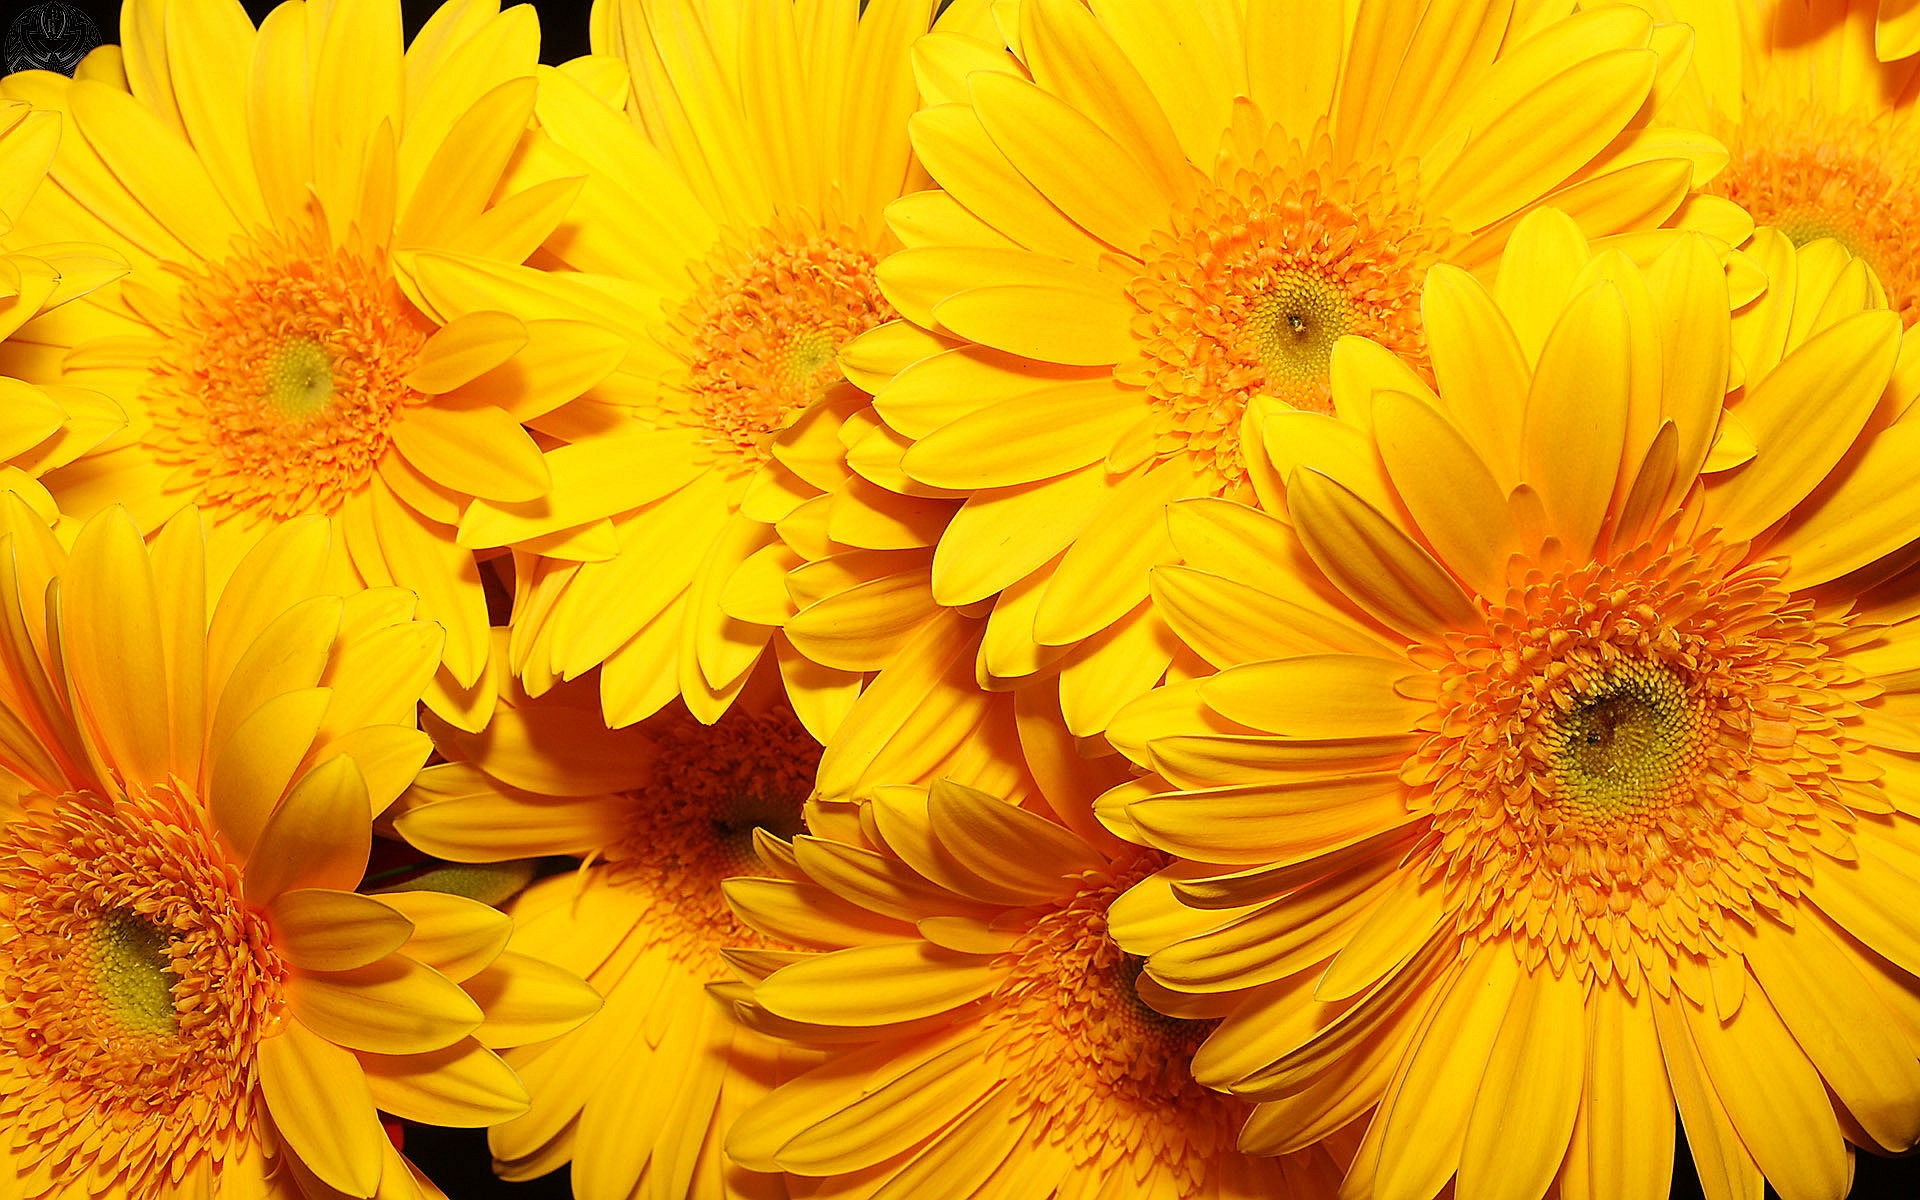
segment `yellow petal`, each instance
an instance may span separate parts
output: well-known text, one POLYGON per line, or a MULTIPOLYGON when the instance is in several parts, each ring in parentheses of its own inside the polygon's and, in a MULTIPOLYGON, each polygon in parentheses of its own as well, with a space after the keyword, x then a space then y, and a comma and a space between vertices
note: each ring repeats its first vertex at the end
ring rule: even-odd
POLYGON ((1316 471, 1302 470, 1289 482, 1288 501, 1300 539, 1319 568, 1355 603, 1394 629, 1436 638, 1451 630, 1471 627, 1479 618, 1471 600, 1425 549, 1349 490, 1316 471))
POLYGON ((328 1185, 353 1197, 371 1197, 380 1181, 383 1149, 389 1142, 379 1122, 364 1072, 352 1054, 308 1029, 296 1016, 287 1018, 279 1035, 262 1040, 257 1051, 260 1085, 277 1132, 303 1164, 328 1185))
POLYGON ((411 924, 411 935, 404 945, 405 955, 430 967, 456 983, 468 979, 497 958, 513 932, 512 920, 503 912, 467 897, 424 890, 382 893, 377 899, 411 924))
POLYGON ((62 646, 72 703, 85 728, 91 729, 104 770, 118 771, 131 782, 161 785, 167 780, 171 733, 165 702, 169 692, 161 631, 163 616, 147 549, 124 511, 110 511, 87 523, 76 538, 61 592, 62 646))
POLYGON ((1063 101, 1012 75, 981 72, 969 79, 973 109, 989 136, 1018 171, 1068 217, 1124 254, 1136 253, 1164 223, 1175 199, 1155 177, 1092 120, 1063 101), (1068 145, 1074 148, 1070 156, 1059 152, 1068 145))
POLYGON ((1428 202, 1458 228, 1473 229, 1488 225, 1555 187, 1614 139, 1646 101, 1658 61, 1646 50, 1618 50, 1597 55, 1562 69, 1504 111, 1466 112, 1458 119, 1473 131, 1470 142, 1432 185, 1428 202))
POLYGON ((1621 988, 1595 988, 1588 1001, 1592 1014, 1587 1071, 1587 1107, 1583 1118, 1588 1148, 1587 1168, 1592 1198, 1618 1196, 1625 1200, 1659 1200, 1669 1194, 1673 1166, 1674 1122, 1667 1117, 1674 1101, 1647 996, 1629 999, 1621 988))
POLYGON ((486 1018, 475 1036, 485 1046, 496 1048, 525 1045, 557 1037, 579 1026, 600 1008, 601 998, 586 983, 558 966, 509 950, 464 982, 465 991, 478 1003, 486 1018))
POLYGON ((1409 1049, 1409 1058, 1373 1119, 1371 1128, 1392 1130, 1380 1147, 1373 1194, 1380 1200, 1412 1200, 1434 1196, 1458 1168, 1474 1097, 1480 1089, 1499 1029, 1517 988, 1525 986, 1519 962, 1507 945, 1482 946, 1444 986, 1446 993, 1409 1049))
POLYGON ((1897 314, 1884 310, 1856 313, 1799 346, 1765 377, 1750 386, 1738 412, 1753 433, 1756 443, 1755 458, 1736 471, 1717 478, 1708 493, 1707 515, 1734 539, 1751 538, 1783 516, 1818 486, 1844 455, 1878 403, 1899 351, 1900 323, 1897 314))
POLYGON ((267 907, 276 945, 295 968, 317 971, 337 971, 365 967, 398 949, 413 934, 413 927, 405 917, 380 901, 351 892, 316 888, 300 888, 277 894, 267 907))
POLYGON ((1008 285, 981 287, 956 294, 934 306, 933 315, 940 325, 960 336, 1006 352, 1043 362, 1083 366, 1109 365, 1127 360, 1136 352, 1130 326, 1136 307, 1116 290, 1098 292, 1041 285, 1008 285))
POLYGON ((1851 1178, 1849 1154, 1823 1082, 1765 997, 1749 994, 1732 1021, 1725 1021, 1680 999, 1673 1004, 1684 1016, 1708 1082, 1754 1161, 1784 1200, 1806 1200, 1844 1196, 1851 1178))
POLYGON ((480 1128, 510 1120, 526 1112, 530 1101, 526 1089, 506 1062, 470 1038, 450 1046, 421 1054, 387 1055, 362 1052, 357 1056, 365 1074, 374 1103, 383 1111, 403 1119, 451 1128, 480 1128))
POLYGON ((1200 695, 1209 706, 1229 719, 1285 737, 1306 739, 1390 736, 1411 732, 1433 709, 1432 701, 1420 699, 1423 673, 1405 663, 1369 656, 1328 654, 1296 657, 1233 667, 1201 682, 1200 695))
POLYGON ((1442 561, 1468 585, 1483 594, 1497 594, 1505 587, 1508 558, 1521 547, 1504 490, 1461 430, 1423 402, 1399 392, 1382 392, 1375 395, 1376 436, 1380 453, 1399 496, 1442 561))
POLYGON ((1820 493, 1820 499, 1794 515, 1768 547, 1768 554, 1783 554, 1789 557, 1788 577, 1795 588, 1809 588, 1876 561, 1909 543, 1920 524, 1920 475, 1911 469, 1920 453, 1920 421, 1901 422, 1873 437, 1837 486, 1820 493))
POLYGON ((1762 925, 1742 949, 1756 977, 1790 1032, 1848 1111, 1880 1145, 1897 1150, 1911 1146, 1920 1136, 1920 1066, 1898 1033, 1898 1023, 1853 960, 1853 954, 1818 921, 1803 917, 1792 931, 1762 925))
POLYGON ((857 1026, 885 1025, 950 1012, 984 995, 1000 977, 985 957, 949 952, 920 941, 859 946, 806 959, 777 971, 755 990, 755 1001, 780 1017, 818 1024, 857 1026))
POLYGON ((481 1010, 461 988, 428 966, 396 952, 366 966, 346 970, 297 972, 287 982, 288 1007, 306 1027, 335 1043, 352 1049, 391 1054, 412 1054, 445 1048, 477 1030, 482 1020, 481 1010))
POLYGON ((237 726, 223 744, 215 747, 207 799, 216 825, 230 847, 242 856, 250 854, 272 810, 280 802, 318 732, 332 695, 327 688, 307 688, 286 692, 264 703, 237 726))
POLYGON ((1540 494, 1552 530, 1576 554, 1590 550, 1604 522, 1619 471, 1627 419, 1631 349, 1625 306, 1615 285, 1602 281, 1574 298, 1556 321, 1543 349, 1528 397, 1521 449, 1522 478, 1540 494))
POLYGON ((1532 1200, 1544 1194, 1561 1167, 1579 1108, 1587 1057, 1585 983, 1570 972, 1559 976, 1540 971, 1520 986, 1500 1028, 1466 1130, 1457 1185, 1462 1193, 1497 1200, 1532 1200))
POLYGON ((451 391, 504 363, 528 343, 526 324, 506 313, 482 311, 462 315, 436 330, 421 347, 405 385, 429 396, 451 391))
POLYGON ((424 475, 445 487, 460 493, 508 504, 532 501, 546 494, 552 483, 543 455, 525 429, 503 410, 484 405, 456 410, 430 405, 410 410, 390 431, 394 446, 424 475))
POLYGON ((354 762, 343 755, 322 762, 298 781, 269 817, 245 865, 244 888, 249 900, 262 905, 284 891, 308 887, 353 890, 364 873, 371 847, 370 809, 365 785, 354 762))

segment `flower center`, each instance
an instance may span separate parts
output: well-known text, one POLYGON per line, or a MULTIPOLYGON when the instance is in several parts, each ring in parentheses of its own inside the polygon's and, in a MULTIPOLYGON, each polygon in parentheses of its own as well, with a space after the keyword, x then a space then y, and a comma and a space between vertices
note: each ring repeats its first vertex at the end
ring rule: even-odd
POLYGON ((315 340, 297 337, 281 345, 267 373, 267 395, 282 417, 292 423, 317 415, 333 393, 333 362, 315 340))
POLYGON ((153 923, 124 910, 104 914, 95 927, 91 956, 95 966, 95 982, 106 1009, 129 1032, 169 1036, 179 1029, 173 994, 174 975, 168 951, 174 938, 153 923))
POLYGON ((1741 564, 1744 547, 1641 545, 1608 563, 1540 565, 1519 579, 1500 602, 1484 601, 1485 630, 1456 637, 1442 669, 1436 728, 1415 761, 1413 804, 1430 807, 1437 836, 1425 849, 1427 874, 1447 890, 1463 937, 1513 940, 1525 957, 1636 983, 1646 971, 1663 991, 1672 953, 1724 953, 1725 916, 1750 921, 1799 891, 1810 871, 1809 848, 1841 839, 1851 818, 1835 780, 1841 722, 1856 708, 1831 641, 1843 628, 1782 588, 1779 563, 1741 564))
POLYGON ((1141 961, 1123 953, 1108 935, 1105 913, 1115 897, 1162 864, 1158 855, 1139 853, 1105 873, 1087 876, 1085 887, 1062 906, 1040 914, 998 963, 1007 973, 987 1001, 983 1021, 991 1037, 988 1053, 1002 1062, 1010 1085, 1022 1091, 1023 1104, 1039 1115, 1037 1126, 1066 1133, 1063 1144, 1081 1166, 1107 1178, 1144 1154, 1174 1172, 1180 1195, 1200 1194, 1222 1155, 1234 1153, 1232 1138, 1252 1107, 1204 1088, 1191 1078, 1190 1059, 1216 1023, 1167 1017, 1143 1004, 1135 988, 1141 961))
POLYGON ((1162 456, 1187 455, 1227 491, 1243 480, 1238 427, 1249 400, 1262 393, 1306 411, 1330 412, 1329 364, 1334 343, 1346 333, 1373 338, 1425 371, 1425 346, 1419 323, 1419 291, 1425 272, 1449 242, 1447 229, 1429 220, 1395 172, 1376 166, 1342 167, 1323 134, 1304 146, 1273 130, 1262 145, 1230 145, 1212 187, 1151 240, 1140 256, 1145 265, 1128 290, 1139 311, 1140 363, 1120 367, 1119 378, 1145 387, 1159 417, 1155 451, 1162 456))
POLYGON ((1678 674, 1656 662, 1638 661, 1613 666, 1601 680, 1580 692, 1571 710, 1548 724, 1545 734, 1554 797, 1570 822, 1589 827, 1639 817, 1644 809, 1661 803, 1685 783, 1702 756, 1696 742, 1704 721, 1703 705, 1689 696, 1678 674))
POLYGON ((681 313, 678 324, 688 347, 683 419, 704 434, 703 441, 716 458, 754 467, 766 460, 768 440, 843 381, 835 360, 842 345, 895 315, 874 281, 875 256, 851 230, 843 229, 806 236, 767 236, 759 251, 725 256, 681 313))
POLYGON ((1803 107, 1798 112, 1751 111, 1741 125, 1726 124, 1718 133, 1731 151, 1731 162, 1706 188, 1743 206, 1759 224, 1775 226, 1797 246, 1830 237, 1871 266, 1887 289, 1889 305, 1909 324, 1920 319, 1920 205, 1915 201, 1920 170, 1907 124, 1869 120, 1860 115, 1826 113, 1803 107))
POLYGON ((367 482, 389 444, 389 430, 400 409, 426 401, 405 384, 431 325, 402 295, 382 262, 311 233, 297 237, 264 236, 182 279, 176 318, 155 325, 161 343, 146 398, 153 418, 152 449, 160 462, 176 467, 197 487, 197 501, 225 510, 281 518, 308 513, 330 513, 367 482))
POLYGON ((7 1129, 28 1197, 60 1195, 90 1176, 119 1179, 127 1195, 145 1200, 166 1194, 181 1172, 208 1158, 214 1167, 250 1137, 255 1046, 278 1021, 285 968, 271 944, 267 921, 240 899, 240 875, 200 824, 191 800, 167 789, 115 797, 30 795, 0 833, 0 1128, 7 1129))
POLYGON ((645 933, 666 947, 692 971, 718 978, 724 973, 716 952, 725 947, 762 944, 755 933, 734 919, 719 886, 727 876, 764 872, 753 847, 756 828, 787 840, 802 830, 802 810, 818 766, 821 748, 784 706, 758 715, 735 708, 709 727, 678 711, 657 718, 647 727, 654 732, 654 759, 648 784, 631 794, 625 836, 606 853, 621 885, 642 889, 655 899, 645 933))

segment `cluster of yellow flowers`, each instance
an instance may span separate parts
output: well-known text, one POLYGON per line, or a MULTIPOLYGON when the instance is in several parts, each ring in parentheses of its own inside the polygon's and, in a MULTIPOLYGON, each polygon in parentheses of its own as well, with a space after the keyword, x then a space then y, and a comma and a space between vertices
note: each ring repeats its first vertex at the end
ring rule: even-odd
POLYGON ((1920 338, 1920 2, 1842 0, 597 0, 590 56, 543 67, 533 8, 449 0, 406 45, 397 0, 287 0, 255 27, 235 0, 126 0, 119 44, 0 86, 0 1200, 416 1200, 441 1194, 398 1148, 399 1122, 483 1128, 506 1180, 570 1168, 580 1200, 1435 1200, 1662 1200, 1682 1129, 1708 1200, 1839 1200, 1858 1148, 1904 1151, 1920 1134, 1920 338))

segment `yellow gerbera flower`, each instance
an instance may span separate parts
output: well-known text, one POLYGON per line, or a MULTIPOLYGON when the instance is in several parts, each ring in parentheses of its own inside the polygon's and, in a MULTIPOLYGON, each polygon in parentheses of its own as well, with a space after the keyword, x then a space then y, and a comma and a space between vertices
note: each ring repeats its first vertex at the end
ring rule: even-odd
POLYGON ((787 1052, 727 1019, 706 988, 728 974, 722 950, 764 943, 727 912, 720 880, 755 866, 753 847, 764 831, 787 837, 797 832, 821 749, 780 699, 777 679, 764 678, 714 726, 702 725, 677 705, 636 726, 610 732, 601 721, 591 680, 557 686, 534 701, 507 683, 488 727, 474 735, 436 722, 436 744, 452 762, 428 769, 402 804, 395 829, 423 850, 457 862, 485 862, 548 854, 582 855, 591 865, 537 884, 515 900, 516 948, 586 978, 607 1002, 584 1026, 562 1038, 507 1055, 533 1095, 530 1111, 489 1133, 499 1173, 510 1180, 536 1178, 570 1161, 580 1196, 650 1195, 710 1199, 786 1196, 779 1183, 727 1163, 720 1140, 734 1115, 778 1080, 787 1052))
POLYGON ((1371 426, 1353 454, 1289 469, 1284 520, 1220 499, 1177 503, 1168 516, 1186 564, 1155 569, 1169 617, 1220 670, 1136 700, 1109 733, 1148 774, 1100 801, 1111 825, 1184 859, 1115 903, 1114 933, 1164 988, 1230 1009, 1194 1062, 1201 1081, 1260 1102, 1241 1146, 1282 1151, 1374 1111, 1342 1195, 1428 1200, 1456 1175, 1461 1195, 1597 1197, 1666 1195, 1675 1104, 1713 1200, 1759 1195, 1763 1176, 1788 1200, 1838 1200, 1851 1178, 1845 1135, 1898 1149, 1920 1137, 1920 942, 1892 914, 1912 908, 1920 861, 1920 693, 1907 666, 1915 644, 1909 543, 1920 529, 1912 387, 1886 388, 1902 341, 1898 318, 1875 308, 1863 263, 1832 271, 1833 244, 1818 243, 1730 331, 1724 278, 1711 250, 1687 238, 1642 272, 1619 255, 1593 254, 1566 218, 1544 212, 1522 224, 1491 293, 1461 271, 1436 270, 1422 297, 1441 386, 1336 387, 1336 403, 1371 426), (1748 372, 1732 404, 1753 446, 1743 465, 1702 476, 1734 363, 1748 372))
MULTIPOLYGON (((592 26, 595 51, 625 61, 633 82, 605 75, 606 58, 545 76, 535 113, 552 146, 517 166, 528 181, 585 172, 589 180, 571 217, 546 248, 580 273, 561 276, 438 254, 421 262, 425 292, 447 312, 498 305, 608 320, 629 341, 626 364, 599 388, 575 443, 550 455, 557 482, 554 501, 476 503, 460 526, 463 543, 484 547, 612 523, 613 556, 588 563, 549 557, 524 562, 511 657, 533 692, 599 667, 605 718, 617 726, 640 720, 678 695, 704 721, 723 711, 771 640, 799 715, 822 736, 849 705, 861 678, 934 606, 925 587, 933 537, 950 505, 892 497, 846 468, 847 443, 875 427, 866 396, 845 382, 834 356, 848 340, 894 315, 873 279, 876 260, 898 244, 880 217, 884 205, 924 183, 907 144, 905 121, 917 105, 908 44, 928 29, 933 0, 773 5, 753 11, 686 0, 601 0, 592 26), (803 618, 788 637, 775 629, 824 593, 847 590, 849 576, 874 583, 889 617, 850 627, 832 616, 803 618), (813 559, 829 560, 805 577, 796 568, 813 559)), ((985 11, 985 0, 967 0, 960 12, 985 11)))
POLYGON ((183 511, 145 544, 124 511, 107 510, 79 529, 70 557, 24 504, 8 496, 0 542, 0 1052, 0 1193, 13 1197, 414 1196, 421 1185, 385 1135, 376 1110, 442 1124, 488 1125, 522 1111, 526 1094, 491 1048, 556 1036, 591 1012, 593 998, 578 981, 538 962, 503 954, 508 918, 474 902, 426 893, 374 898, 357 895, 376 815, 405 788, 431 748, 412 715, 438 660, 441 630, 412 618, 413 597, 392 588, 328 595, 326 523, 307 519, 278 528, 211 587, 199 515, 183 511))
POLYGON ((774 1091, 739 1117, 726 1141, 727 1152, 748 1167, 821 1179, 822 1194, 892 1198, 926 1196, 1331 1198, 1339 1181, 1335 1161, 1322 1147, 1279 1160, 1236 1153, 1231 1139, 1251 1106, 1198 1087, 1187 1064, 1211 1022, 1165 1018, 1145 1005, 1135 988, 1157 991, 1106 933, 1110 900, 1162 861, 1083 823, 1084 838, 1053 817, 944 780, 930 787, 885 786, 866 807, 816 800, 808 809, 810 836, 762 846, 773 877, 729 879, 725 892, 744 920, 778 941, 810 952, 732 954, 753 986, 726 988, 748 1025, 825 1054, 825 1062, 774 1091))
MULTIPOLYGON (((1759 224, 1777 227, 1797 245, 1829 236, 1869 262, 1893 294, 1893 306, 1909 324, 1920 318, 1920 158, 1914 147, 1920 143, 1920 58, 1880 64, 1874 52, 1873 0, 1784 0, 1778 4, 1713 6, 1683 13, 1697 28, 1690 81, 1676 92, 1674 109, 1727 144, 1731 161, 1706 189, 1743 205, 1759 224)), ((1669 6, 1653 0, 1644 6, 1664 15, 1669 6)))
POLYGON ((455 544, 455 526, 475 498, 520 503, 546 494, 551 481, 544 451, 526 429, 599 380, 621 357, 619 342, 589 323, 486 310, 450 320, 422 301, 406 255, 426 248, 454 248, 490 261, 522 262, 555 227, 578 190, 577 178, 511 191, 498 183, 526 135, 535 93, 539 27, 531 9, 498 10, 496 0, 456 0, 439 10, 404 53, 396 0, 281 5, 256 30, 235 0, 131 0, 122 10, 122 46, 97 51, 73 80, 44 71, 11 75, 0 91, 61 113, 65 130, 47 182, 20 216, 17 234, 30 240, 85 237, 110 247, 132 266, 127 280, 28 325, 20 336, 43 348, 54 381, 99 387, 129 413, 127 429, 46 478, 62 509, 81 516, 121 503, 149 533, 185 503, 201 504, 210 524, 210 552, 222 570, 267 527, 299 514, 322 514, 338 527, 344 578, 416 590, 425 615, 448 628, 443 693, 472 687, 486 663, 489 625, 474 553, 455 544))
MULTIPOLYGON (((1017 58, 965 37, 933 35, 916 47, 927 108, 912 119, 913 147, 941 190, 910 197, 889 214, 907 247, 880 266, 881 293, 913 326, 887 326, 850 348, 848 360, 912 363, 880 388, 873 407, 893 436, 896 469, 915 485, 967 498, 937 543, 931 594, 953 607, 996 599, 992 621, 1013 627, 982 672, 1005 681, 1098 653, 1167 664, 1169 640, 1147 606, 1147 567, 1170 556, 1161 512, 1169 501, 1199 495, 1251 496, 1242 445, 1259 432, 1242 417, 1256 395, 1326 412, 1333 346, 1345 334, 1372 337, 1427 371, 1418 283, 1435 261, 1478 269, 1493 261, 1519 214, 1542 202, 1568 210, 1593 237, 1678 222, 1739 240, 1751 227, 1730 204, 1687 198, 1724 160, 1711 141, 1660 127, 1653 103, 1656 77, 1683 61, 1687 32, 1623 7, 1559 17, 1542 7, 1467 0, 1291 4, 1222 0, 1090 10, 1073 0, 1030 0, 1006 29, 1017 58)), ((1118 670, 1092 671, 1064 691, 1067 717, 1082 734, 1101 729, 1125 697, 1104 686, 1118 670)))
MULTIPOLYGON (((17 237, 7 237, 0 251, 0 488, 23 495, 50 521, 55 507, 37 477, 84 454, 124 425, 126 417, 112 401, 96 391, 55 385, 37 387, 16 377, 35 373, 45 351, 17 337, 21 327, 34 318, 119 276, 125 269, 104 248, 68 241, 23 249, 17 237)), ((9 234, 14 219, 43 181, 59 138, 59 117, 18 101, 0 101, 0 236, 9 234)))

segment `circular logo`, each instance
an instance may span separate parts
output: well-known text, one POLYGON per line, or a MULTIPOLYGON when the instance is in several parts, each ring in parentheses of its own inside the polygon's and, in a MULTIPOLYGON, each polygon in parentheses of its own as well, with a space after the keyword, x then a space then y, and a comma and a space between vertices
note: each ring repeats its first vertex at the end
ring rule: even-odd
POLYGON ((8 72, 36 69, 50 70, 70 76, 85 55, 101 44, 102 38, 96 23, 82 10, 59 0, 44 0, 20 12, 9 27, 4 44, 5 65, 8 72))

